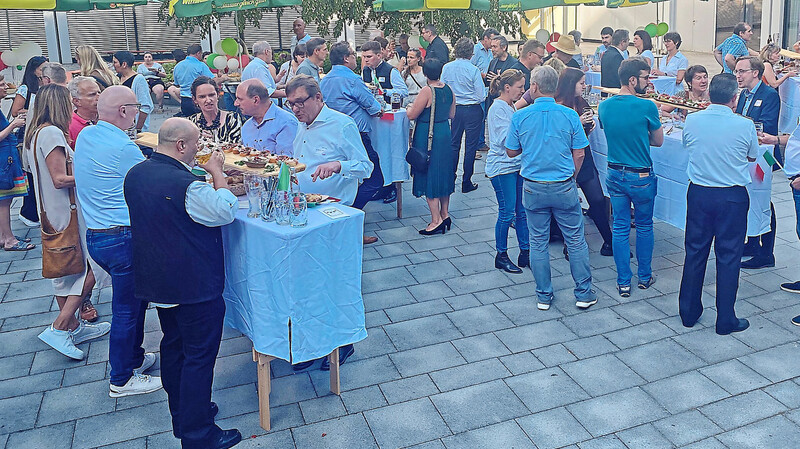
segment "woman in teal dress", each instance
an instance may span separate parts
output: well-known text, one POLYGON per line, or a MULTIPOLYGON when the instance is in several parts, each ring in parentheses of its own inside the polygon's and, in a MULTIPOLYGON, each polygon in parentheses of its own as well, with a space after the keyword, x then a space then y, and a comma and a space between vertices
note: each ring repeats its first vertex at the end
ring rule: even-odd
POLYGON ((430 122, 431 106, 435 100, 434 128, 430 152, 430 162, 426 173, 413 172, 413 181, 412 192, 417 197, 425 197, 431 212, 431 221, 426 228, 418 231, 423 235, 444 234, 451 226, 451 220, 448 212, 450 196, 455 190, 456 166, 457 159, 453 157, 451 142, 451 130, 449 120, 455 115, 455 102, 451 88, 440 81, 443 63, 436 59, 428 59, 423 66, 423 72, 427 79, 427 85, 421 89, 416 99, 408 109, 407 114, 410 120, 416 120, 413 142, 414 147, 427 148, 430 122))

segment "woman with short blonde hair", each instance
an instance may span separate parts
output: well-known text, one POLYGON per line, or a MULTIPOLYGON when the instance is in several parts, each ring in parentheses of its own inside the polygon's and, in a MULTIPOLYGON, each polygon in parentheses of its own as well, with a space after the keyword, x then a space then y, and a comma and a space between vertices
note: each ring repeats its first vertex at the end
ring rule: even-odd
POLYGON ((119 79, 103 60, 95 48, 89 45, 81 45, 76 48, 76 59, 80 66, 80 75, 94 78, 100 84, 101 91, 110 86, 120 84, 119 79))

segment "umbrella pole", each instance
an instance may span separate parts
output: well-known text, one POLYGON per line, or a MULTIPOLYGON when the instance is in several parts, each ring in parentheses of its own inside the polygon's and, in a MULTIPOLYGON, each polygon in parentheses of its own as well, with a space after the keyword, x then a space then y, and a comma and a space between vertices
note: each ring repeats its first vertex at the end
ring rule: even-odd
POLYGON ((125 10, 124 8, 120 8, 122 13, 123 25, 126 43, 126 50, 130 51, 130 45, 128 33, 127 28, 127 23, 126 19, 125 10))
POLYGON ((9 49, 13 48, 12 47, 11 36, 11 32, 9 15, 9 11, 7 9, 5 12, 7 27, 8 39, 9 45, 9 49))

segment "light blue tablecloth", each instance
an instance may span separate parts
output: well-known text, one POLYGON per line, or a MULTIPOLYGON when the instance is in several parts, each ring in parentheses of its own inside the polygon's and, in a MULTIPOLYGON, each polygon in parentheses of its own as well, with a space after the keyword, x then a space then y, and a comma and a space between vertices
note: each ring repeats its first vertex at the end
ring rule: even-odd
POLYGON ((367 337, 361 287, 364 212, 340 205, 333 206, 347 213, 349 217, 333 220, 320 213, 324 205, 309 209, 308 226, 296 228, 265 222, 259 218, 248 218, 246 209, 240 209, 233 223, 223 228, 226 280, 224 295, 227 305, 225 324, 240 331, 252 340, 254 347, 258 352, 295 363, 323 357, 342 345, 357 342, 367 337))
MULTIPOLYGON (((682 90, 680 86, 675 84, 676 77, 664 76, 660 76, 651 79, 655 89, 659 93, 665 93, 671 95, 673 95, 682 90)), ((586 74, 586 78, 585 83, 594 87, 599 87, 601 84, 601 72, 589 71, 586 74)))
POLYGON ((389 185, 394 182, 401 182, 410 180, 410 168, 405 159, 409 146, 409 133, 410 123, 405 109, 401 109, 396 112, 387 112, 383 115, 394 117, 392 121, 376 117, 372 117, 372 130, 369 135, 373 147, 378 154, 381 168, 384 178, 384 185, 389 185))
MULTIPOLYGON (((654 217, 683 230, 686 222, 687 194, 689 180, 687 172, 689 157, 682 144, 682 131, 676 127, 669 135, 665 135, 664 144, 660 147, 651 147, 651 157, 653 161, 653 170, 658 178, 657 193, 654 209, 654 217)), ((770 225, 770 205, 772 177, 772 170, 765 170, 764 182, 753 182, 747 186, 750 197, 750 208, 748 214, 748 236, 756 236, 768 232, 770 225)), ((588 135, 595 163, 606 197, 607 158, 608 148, 604 132, 598 123, 593 132, 588 135)), ((756 162, 750 164, 751 174, 754 177, 756 162)), ((774 148, 768 145, 761 145, 762 151, 774 148)), ((759 156, 762 166, 766 167, 766 162, 759 156)), ((665 125, 665 132, 672 125, 665 125)))
POLYGON ((800 122, 800 77, 795 76, 782 83, 779 87, 779 93, 781 100, 781 107, 779 119, 779 131, 783 133, 792 133, 800 122))

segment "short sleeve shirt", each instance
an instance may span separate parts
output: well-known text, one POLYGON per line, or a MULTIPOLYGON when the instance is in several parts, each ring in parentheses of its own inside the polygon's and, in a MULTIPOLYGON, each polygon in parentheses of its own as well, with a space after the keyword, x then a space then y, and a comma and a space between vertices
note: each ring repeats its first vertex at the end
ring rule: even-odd
POLYGON ((633 168, 652 168, 652 160, 650 154, 649 132, 658 130, 661 126, 658 108, 654 102, 631 95, 616 95, 601 102, 598 109, 600 123, 605 132, 608 148, 608 163, 621 165, 633 168))

